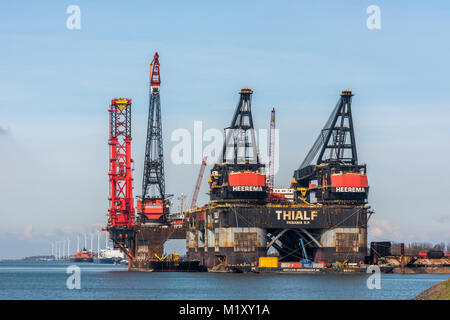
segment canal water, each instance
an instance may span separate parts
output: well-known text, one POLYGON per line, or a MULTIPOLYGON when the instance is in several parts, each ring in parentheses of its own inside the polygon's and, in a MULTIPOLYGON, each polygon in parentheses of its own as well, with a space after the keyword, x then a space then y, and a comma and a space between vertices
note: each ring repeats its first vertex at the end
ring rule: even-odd
POLYGON ((448 274, 417 274, 411 275, 381 274, 381 289, 367 289, 367 274, 317 274, 311 275, 263 274, 187 273, 148 273, 128 272, 126 266, 105 265, 90 263, 74 263, 58 261, 46 262, 0 261, 0 300, 11 299, 112 299, 116 300, 137 299, 187 299, 191 300, 214 299, 234 300, 275 299, 289 300, 294 299, 382 299, 386 300, 397 299, 411 299, 433 285, 448 278, 448 274), (79 281, 69 281, 69 288, 79 283, 80 289, 68 289, 67 279, 77 273, 67 273, 68 267, 73 265, 79 266, 79 281))

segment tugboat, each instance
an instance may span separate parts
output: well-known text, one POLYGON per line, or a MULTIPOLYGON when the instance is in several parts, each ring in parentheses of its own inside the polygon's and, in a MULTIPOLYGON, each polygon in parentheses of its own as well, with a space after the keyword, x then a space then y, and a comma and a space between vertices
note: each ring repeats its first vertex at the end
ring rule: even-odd
POLYGON ((75 252, 73 257, 71 259, 72 262, 93 262, 94 258, 94 254, 92 252, 88 251, 84 248, 82 249, 84 250, 77 252, 75 252))

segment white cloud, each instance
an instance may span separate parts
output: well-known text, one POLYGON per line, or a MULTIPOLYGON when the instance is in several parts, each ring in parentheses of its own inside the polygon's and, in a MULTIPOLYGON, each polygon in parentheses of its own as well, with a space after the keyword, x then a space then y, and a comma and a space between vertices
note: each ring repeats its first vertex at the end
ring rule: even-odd
POLYGON ((387 220, 382 219, 378 220, 379 219, 372 218, 369 223, 369 236, 382 240, 400 240, 404 237, 398 227, 393 225, 387 220))
POLYGON ((31 225, 27 225, 24 227, 23 236, 27 239, 32 239, 33 237, 33 232, 32 227, 31 225))
POLYGON ((450 214, 439 214, 441 215, 437 215, 433 217, 434 220, 439 223, 446 224, 450 223, 450 214))
POLYGON ((9 128, 5 128, 0 126, 0 136, 3 135, 8 135, 10 134, 10 130, 9 128))
POLYGON ((368 234, 368 238, 374 241, 380 241, 411 242, 423 241, 432 242, 450 241, 450 231, 434 230, 433 231, 427 230, 417 229, 405 224, 400 226, 394 224, 388 220, 384 219, 376 219, 372 218, 369 222, 368 234))

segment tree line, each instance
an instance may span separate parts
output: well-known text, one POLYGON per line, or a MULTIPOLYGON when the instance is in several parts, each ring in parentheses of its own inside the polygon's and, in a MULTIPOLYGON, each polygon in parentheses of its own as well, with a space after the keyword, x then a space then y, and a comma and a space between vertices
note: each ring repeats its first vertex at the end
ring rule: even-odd
MULTIPOLYGON (((444 242, 433 244, 429 242, 413 242, 409 243, 405 243, 405 255, 417 255, 420 251, 429 250, 438 250, 446 252, 450 251, 450 244, 447 244, 444 242)), ((396 255, 400 255, 401 251, 401 243, 392 242, 391 247, 391 254, 396 255)))

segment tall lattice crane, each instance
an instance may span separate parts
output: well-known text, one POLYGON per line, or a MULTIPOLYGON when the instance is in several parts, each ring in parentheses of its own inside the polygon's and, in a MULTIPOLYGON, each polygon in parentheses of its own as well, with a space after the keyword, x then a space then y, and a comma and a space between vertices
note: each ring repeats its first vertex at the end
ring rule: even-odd
POLYGON ((156 51, 153 60, 150 65, 150 92, 148 124, 142 188, 142 195, 137 203, 137 207, 139 216, 141 222, 154 221, 163 222, 168 211, 168 205, 166 202, 164 168, 163 147, 160 97, 160 83, 161 85, 159 56, 156 51))
POLYGON ((267 184, 269 191, 273 189, 274 185, 274 164, 275 142, 275 109, 273 108, 271 112, 270 125, 270 133, 269 154, 269 163, 267 184))
POLYGON ((196 206, 198 196, 201 184, 207 162, 207 156, 205 156, 202 161, 201 167, 199 173, 196 184, 194 193, 192 199, 190 209, 194 209, 196 206))
POLYGON ((315 198, 317 202, 329 204, 363 204, 367 202, 369 188, 366 173, 366 165, 358 163, 357 153, 351 106, 353 94, 351 90, 343 90, 338 101, 329 118, 309 152, 299 168, 294 172, 293 185, 297 193, 296 199, 310 201, 315 198))
POLYGON ((240 98, 230 125, 229 127, 225 128, 225 137, 222 153, 219 159, 220 163, 216 163, 212 169, 209 179, 210 187, 210 200, 217 201, 255 202, 264 203, 267 195, 265 167, 260 158, 256 141, 251 106, 251 97, 254 91, 249 88, 242 88, 239 93, 240 98))
POLYGON ((117 99, 113 99, 109 108, 110 118, 109 157, 109 195, 108 222, 107 229, 114 243, 122 248, 128 256, 130 254, 126 248, 133 249, 135 208, 133 198, 132 173, 131 144, 131 99, 121 98, 117 99))

